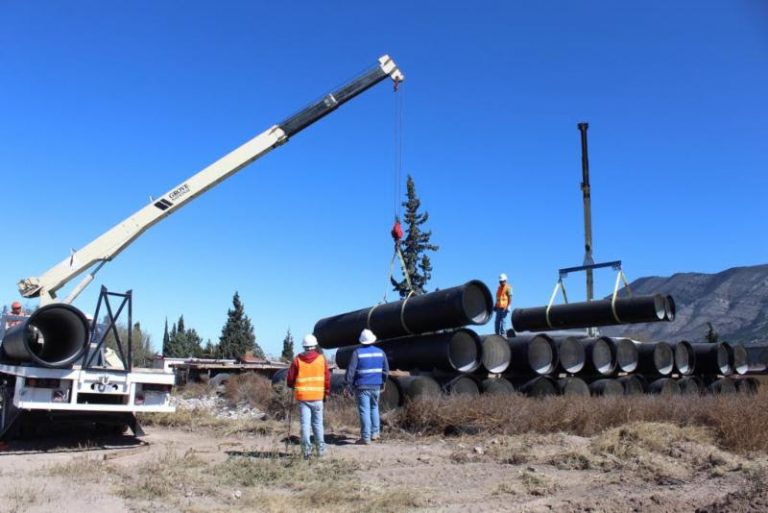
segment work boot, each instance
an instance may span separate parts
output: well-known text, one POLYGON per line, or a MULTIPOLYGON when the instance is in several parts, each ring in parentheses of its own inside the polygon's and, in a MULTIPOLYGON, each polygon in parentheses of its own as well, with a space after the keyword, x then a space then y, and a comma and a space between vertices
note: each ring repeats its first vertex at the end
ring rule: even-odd
POLYGON ((371 440, 372 441, 380 441, 381 437, 381 435, 377 433, 378 434, 372 435, 371 440))
POLYGON ((368 445, 372 442, 369 440, 365 440, 367 439, 359 438, 355 443, 355 445, 368 445))

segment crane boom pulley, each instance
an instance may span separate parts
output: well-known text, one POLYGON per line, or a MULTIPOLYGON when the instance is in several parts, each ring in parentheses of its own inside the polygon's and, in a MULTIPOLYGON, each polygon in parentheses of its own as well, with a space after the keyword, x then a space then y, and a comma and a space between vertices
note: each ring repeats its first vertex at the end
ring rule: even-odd
POLYGON ((21 295, 28 298, 39 297, 41 305, 54 302, 58 290, 79 275, 98 263, 99 265, 76 286, 64 302, 71 303, 93 279, 95 274, 106 262, 111 260, 145 231, 195 198, 201 195, 273 149, 287 142, 289 138, 333 111, 343 104, 387 78, 392 79, 396 84, 404 80, 404 76, 395 63, 387 54, 379 58, 377 66, 330 93, 282 122, 271 127, 191 177, 162 196, 147 205, 38 277, 32 277, 20 280, 18 286, 21 295))

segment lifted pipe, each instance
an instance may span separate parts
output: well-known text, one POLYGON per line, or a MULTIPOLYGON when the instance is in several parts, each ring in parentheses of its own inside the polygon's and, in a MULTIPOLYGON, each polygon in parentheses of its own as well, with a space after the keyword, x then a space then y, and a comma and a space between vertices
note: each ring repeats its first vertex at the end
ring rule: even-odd
POLYGON ((648 392, 652 394, 669 395, 680 395, 681 390, 678 384, 675 380, 668 378, 660 378, 648 384, 648 392))
POLYGON ((496 395, 510 395, 515 393, 515 389, 511 382, 503 378, 487 378, 481 382, 481 390, 483 394, 496 395))
POLYGON ((586 351, 586 365, 581 373, 589 375, 598 374, 605 376, 609 376, 613 374, 617 366, 617 359, 616 350, 609 337, 600 337, 598 338, 584 338, 579 341, 586 351))
POLYGON ((704 375, 717 375, 719 374, 728 375, 732 374, 733 370, 730 363, 729 353, 727 349, 723 344, 717 343, 696 343, 691 345, 694 351, 696 362, 696 368, 697 374, 704 375))
POLYGON ((590 391, 593 396, 617 396, 624 395, 625 392, 624 387, 620 382, 614 379, 600 379, 590 383, 589 386, 590 391))
POLYGON ((529 397, 541 397, 557 395, 558 391, 556 382, 551 378, 547 376, 539 376, 532 378, 512 378, 510 379, 516 390, 529 397))
POLYGON ((570 396, 590 396, 590 389, 587 383, 582 379, 575 377, 566 377, 558 380, 557 383, 558 390, 561 395, 570 396))
POLYGON ((79 309, 67 304, 58 303, 44 306, 36 310, 22 323, 8 329, 2 341, 2 350, 7 359, 19 362, 28 362, 50 368, 61 368, 70 367, 81 357, 89 341, 89 321, 79 309))
POLYGON ((392 378, 397 384, 401 392, 404 399, 415 400, 425 398, 434 398, 441 395, 441 388, 439 383, 433 378, 426 376, 393 376, 392 378))
POLYGON ((665 295, 665 321, 674 321, 676 314, 676 307, 674 299, 671 295, 665 295))
POLYGON ((482 353, 481 359, 482 365, 489 373, 496 374, 503 373, 509 367, 512 355, 509 343, 506 338, 498 335, 484 335, 480 337, 481 341, 482 353))
POLYGON ((671 346, 665 342, 657 342, 649 343, 635 342, 639 352, 639 361, 638 370, 641 374, 667 376, 673 372, 674 368, 674 352, 671 346))
POLYGON ((667 321, 666 302, 665 296, 659 295, 651 296, 637 296, 615 299, 615 309, 611 300, 603 300, 555 305, 548 309, 546 306, 520 309, 514 309, 512 313, 512 323, 515 331, 545 331, 561 329, 580 328, 636 323, 667 321))
POLYGON ((557 367, 557 348, 552 338, 545 334, 538 334, 533 336, 527 335, 511 337, 508 341, 511 353, 510 363, 506 372, 509 374, 528 375, 534 374, 541 375, 546 375, 555 371, 557 367))
MULTIPOLYGON (((454 331, 425 335, 386 340, 374 344, 385 352, 391 370, 417 371, 431 371, 435 369, 448 372, 472 372, 480 366, 481 341, 474 331, 467 329, 460 329, 454 331)), ((347 368, 352 353, 358 346, 338 348, 336 355, 336 363, 341 368, 347 368)))
POLYGON ((422 295, 412 296, 404 300, 381 304, 371 307, 322 319, 315 324, 314 333, 320 346, 327 349, 356 345, 361 331, 366 328, 371 329, 378 338, 382 340, 415 335, 470 325, 482 325, 489 320, 493 305, 491 293, 485 284, 478 280, 473 280, 462 285, 422 295))
POLYGON ((624 391, 624 395, 640 395, 644 394, 646 385, 645 381, 639 376, 634 375, 627 376, 622 376, 616 379, 623 387, 624 391))
POLYGON ((674 344, 674 353, 675 369, 680 375, 687 376, 693 374, 696 368, 696 355, 690 342, 682 340, 674 344))
POLYGON ((574 374, 578 373, 584 368, 586 361, 586 352, 585 348, 576 337, 568 337, 564 338, 554 338, 557 349, 558 359, 558 364, 557 371, 560 373, 574 374))

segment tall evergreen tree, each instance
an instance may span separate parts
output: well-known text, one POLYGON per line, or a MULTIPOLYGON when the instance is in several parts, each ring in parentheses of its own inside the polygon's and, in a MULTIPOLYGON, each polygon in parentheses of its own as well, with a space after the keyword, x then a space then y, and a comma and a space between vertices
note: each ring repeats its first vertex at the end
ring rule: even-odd
POLYGON ((202 340, 195 330, 186 328, 183 316, 182 314, 177 323, 174 323, 169 334, 169 340, 167 346, 167 352, 164 353, 165 356, 182 358, 187 357, 199 357, 203 351, 201 347, 202 340))
POLYGON ((165 321, 163 338, 162 347, 162 352, 163 356, 168 354, 170 338, 168 327, 167 317, 166 316, 165 321))
POLYGON ((227 315, 227 320, 222 330, 219 343, 219 355, 223 358, 241 358, 247 351, 252 351, 255 357, 265 358, 265 356, 261 347, 257 344, 252 324, 250 318, 245 314, 244 307, 240 299, 238 291, 234 293, 233 300, 233 308, 228 310, 227 315))
MULTIPOLYGON (((401 245, 405 267, 409 275, 413 290, 417 295, 426 292, 426 286, 431 277, 432 267, 430 259, 426 253, 429 251, 436 252, 440 247, 429 242, 433 232, 421 229, 430 217, 427 211, 419 212, 421 202, 417 195, 414 181, 410 175, 407 178, 407 200, 401 204, 405 207, 404 221, 407 229, 407 233, 401 245)), ((407 281, 404 276, 400 282, 391 277, 392 285, 403 299, 409 294, 407 281)))
POLYGON ((289 328, 285 337, 283 341, 283 347, 281 355, 281 360, 287 362, 291 362, 294 357, 294 339, 289 328))

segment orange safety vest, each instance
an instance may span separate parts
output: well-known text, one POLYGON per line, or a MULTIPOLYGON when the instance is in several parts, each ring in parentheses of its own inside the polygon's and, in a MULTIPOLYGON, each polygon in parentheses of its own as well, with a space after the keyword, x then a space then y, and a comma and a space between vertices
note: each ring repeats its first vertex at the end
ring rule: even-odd
POLYGON ((312 363, 307 363, 298 358, 298 372, 294 387, 295 397, 297 401, 319 401, 324 399, 325 393, 325 375, 326 363, 323 355, 319 355, 312 363))
POLYGON ((509 304, 509 298, 510 288, 509 284, 505 283, 502 285, 501 283, 499 286, 496 293, 496 299, 497 299, 495 307, 499 309, 506 309, 509 304))

